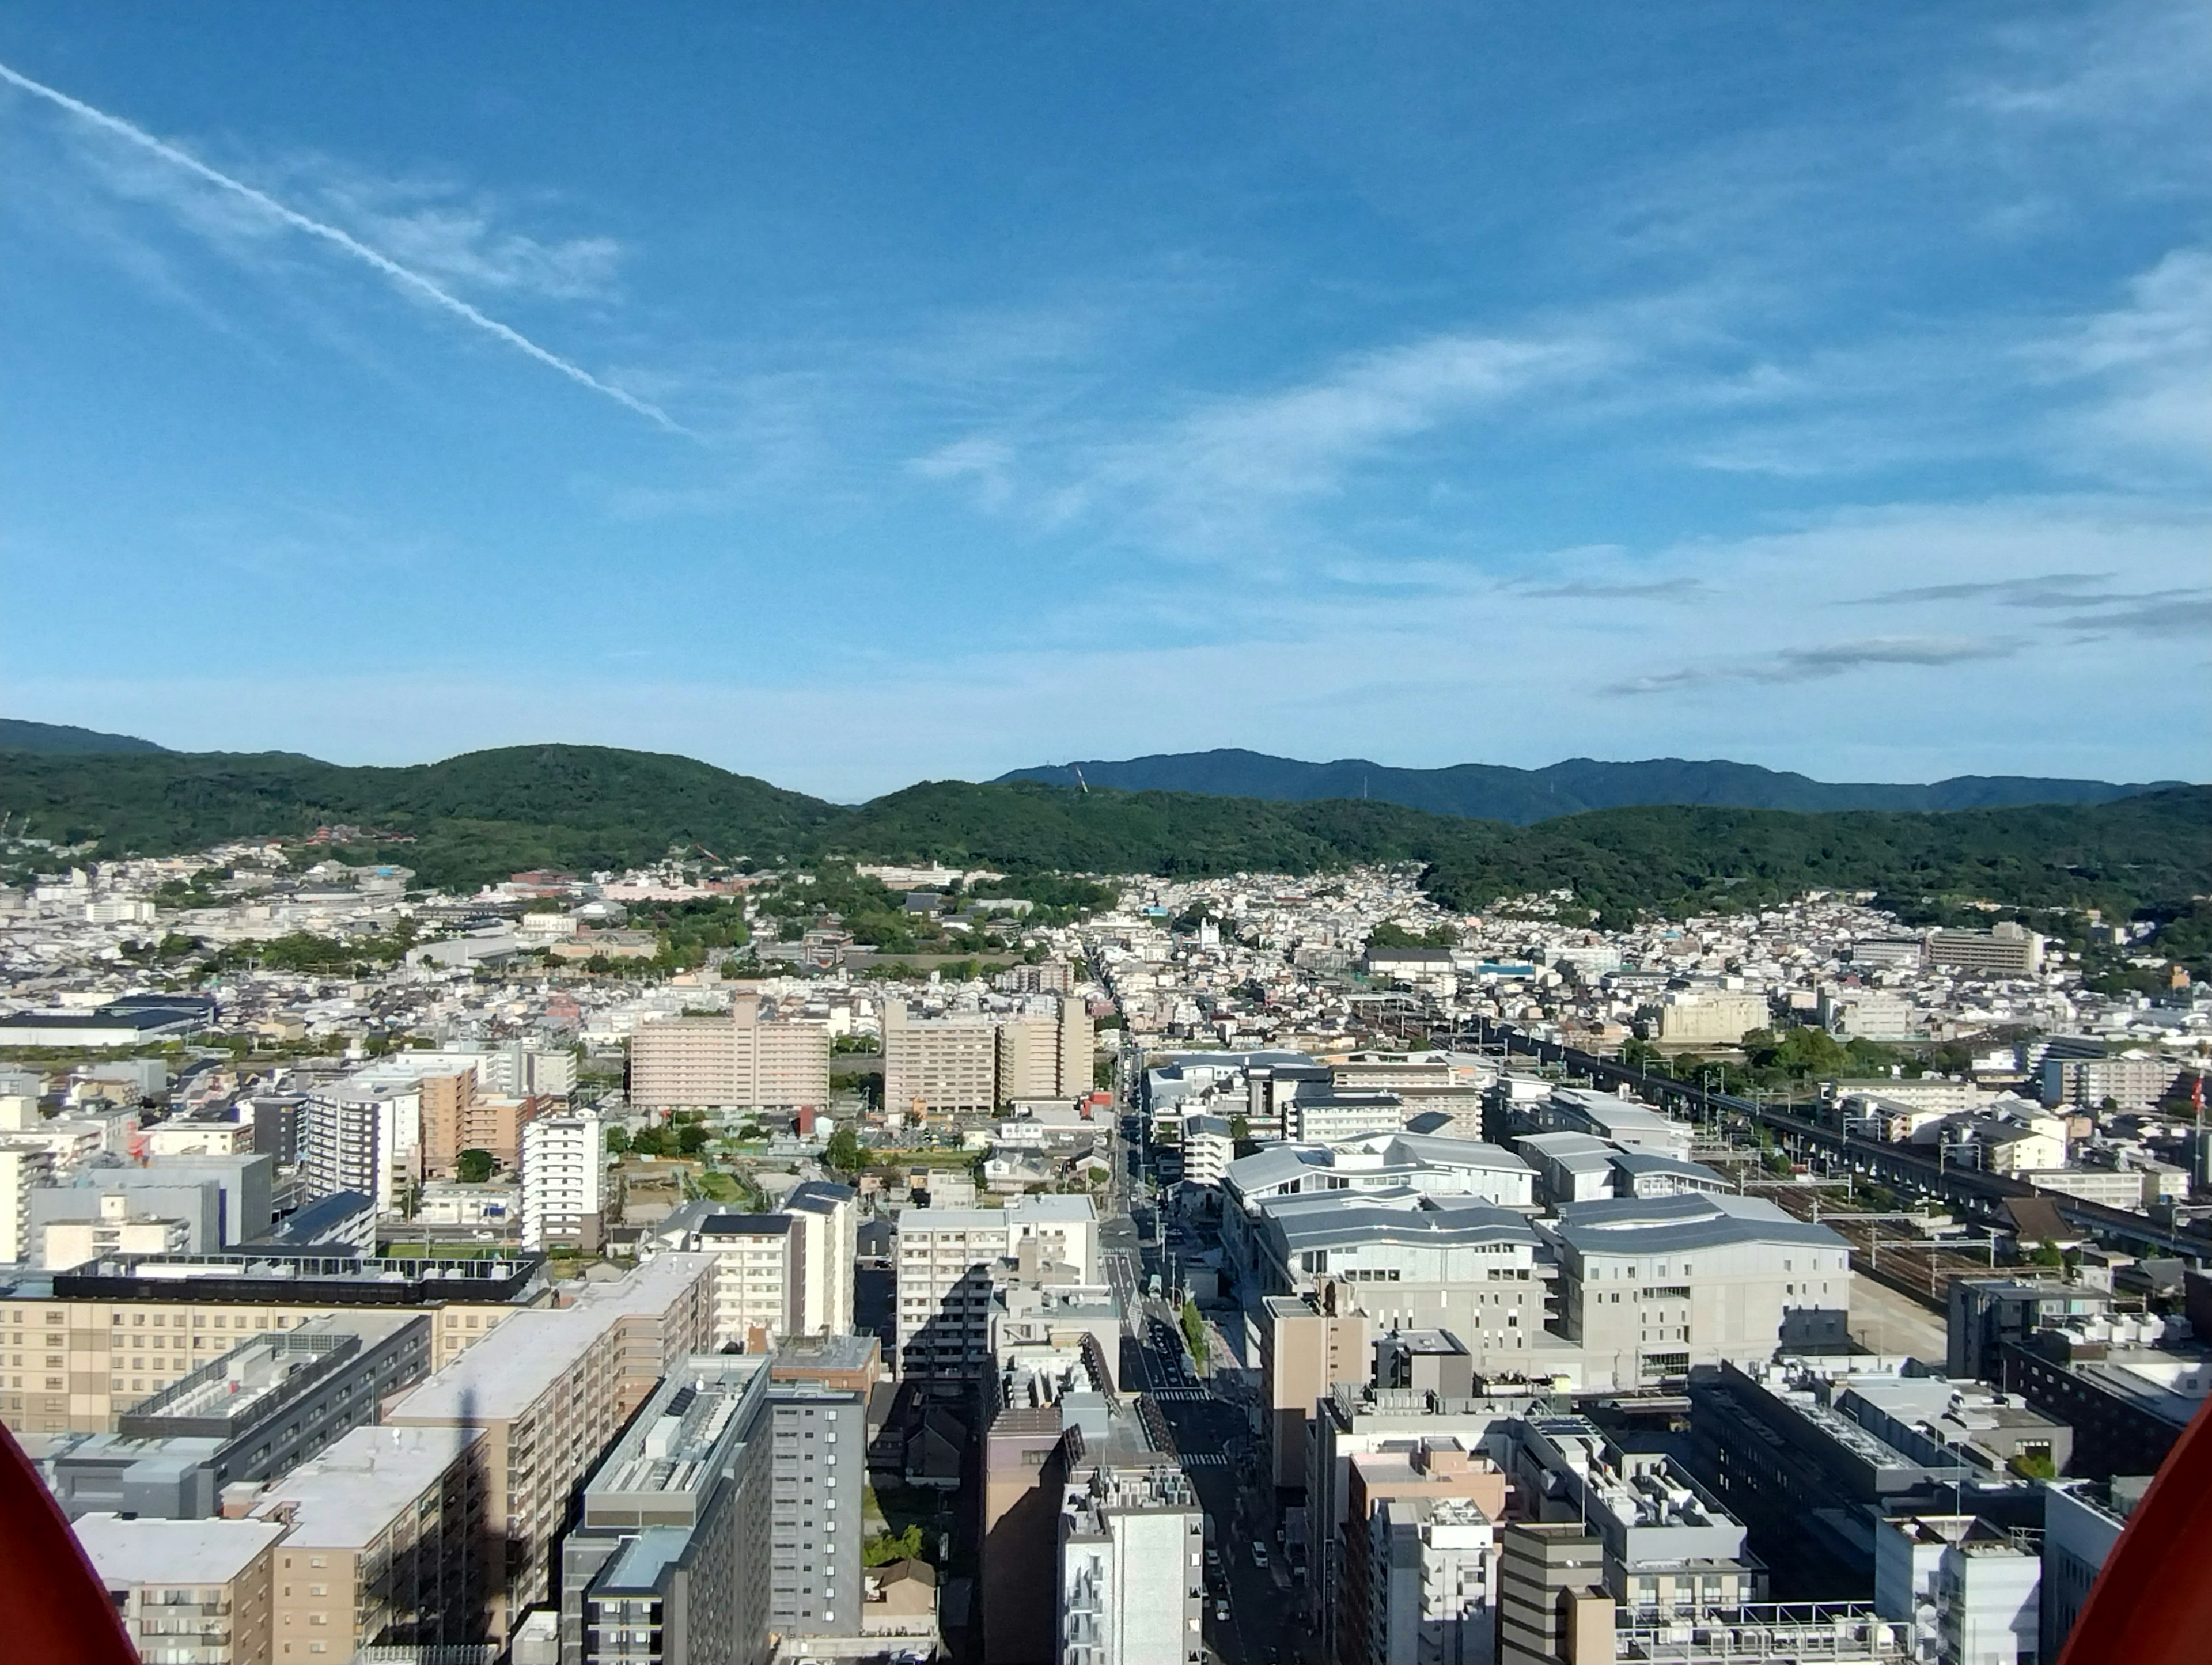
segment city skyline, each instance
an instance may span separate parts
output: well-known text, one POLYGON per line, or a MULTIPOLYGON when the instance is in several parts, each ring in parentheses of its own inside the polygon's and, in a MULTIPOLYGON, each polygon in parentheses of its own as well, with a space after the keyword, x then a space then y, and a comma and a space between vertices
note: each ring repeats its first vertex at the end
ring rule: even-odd
POLYGON ((550 739, 679 752, 848 802, 927 776, 983 778, 1031 762, 1237 746, 1291 757, 1541 765, 1568 756, 1726 757, 1833 780, 1925 781, 1964 773, 2203 779, 2212 436, 2211 27, 2191 7, 1855 9, 1814 19, 1728 5, 1498 21, 1440 12, 1393 21, 1284 8, 1042 18, 1029 13, 459 16, 408 7, 106 20, 36 5, 0 20, 0 133, 11 174, 0 320, 14 416, 0 464, 0 588, 15 618, 78 622, 108 653, 9 656, 9 714, 134 732, 179 749, 295 750, 344 763, 401 763, 550 739))

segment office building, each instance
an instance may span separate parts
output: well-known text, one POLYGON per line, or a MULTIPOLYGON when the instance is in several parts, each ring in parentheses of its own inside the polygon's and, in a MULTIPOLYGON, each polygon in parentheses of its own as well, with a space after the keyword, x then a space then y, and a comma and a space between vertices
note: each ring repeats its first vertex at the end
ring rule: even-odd
POLYGON ((85 1435, 61 1443, 46 1463, 52 1490, 70 1516, 107 1510, 148 1518, 195 1520, 217 1514, 225 1486, 266 1481, 309 1459, 355 1427, 375 1421, 382 1400, 423 1378, 429 1370, 431 1321, 425 1314, 356 1312, 314 1318, 296 1328, 254 1335, 118 1416, 115 1433, 85 1435))
POLYGON ((566 1522, 573 1490, 635 1410, 682 1359, 709 1347, 714 1263, 705 1256, 666 1253, 647 1262, 616 1284, 586 1285, 568 1307, 516 1313, 489 1338, 389 1407, 384 1420, 393 1426, 481 1430, 487 1530, 509 1547, 502 1576, 486 1595, 498 1638, 525 1607, 550 1598, 550 1548, 566 1522))
POLYGON ((2044 938, 2012 921, 2001 921, 1986 933, 1961 930, 1943 930, 1932 933, 1927 939, 1927 957, 1931 964, 1970 975, 2020 978, 2036 976, 2042 969, 2044 938))
POLYGON ((2125 1525, 2126 1510, 2142 1496, 2140 1485, 2121 1496, 2121 1489, 2075 1480, 2044 1487, 2044 1504, 2039 1658, 2047 1665, 2055 1665, 2094 1583, 2125 1525))
POLYGON ((2180 1349, 2106 1341, 2069 1327, 2045 1328, 1998 1350, 2001 1385, 2039 1411, 2069 1425, 2073 1435, 2068 1473, 2098 1480, 2155 1474, 2172 1445, 2212 1391, 2212 1356, 2198 1346, 2180 1349))
POLYGON ((898 1351, 895 1367, 900 1376, 976 1380, 988 1369, 994 1266, 1014 1258, 1024 1244, 1032 1244, 1040 1263, 1066 1268, 1069 1282, 1087 1286, 1096 1282, 1099 1266, 1097 1215, 1089 1197, 1047 1194, 1012 1198, 1002 1209, 909 1209, 899 1217, 896 1271, 898 1351))
POLYGON ((56 1223, 92 1223, 111 1217, 112 1206, 101 1200, 111 1195, 124 1196, 125 1218, 176 1220, 185 1226, 185 1253, 213 1254, 264 1236, 271 1226, 275 1158, 258 1152, 224 1155, 172 1156, 126 1164, 103 1158, 84 1165, 66 1181, 33 1192, 30 1203, 33 1235, 43 1241, 45 1227, 56 1223))
POLYGON ((2001 1378, 2002 1349, 2025 1340, 2033 1332, 2075 1316, 2094 1316, 2110 1310, 2110 1292, 2081 1285, 1994 1277, 1953 1279, 1948 1290, 1946 1373, 1955 1378, 1996 1381, 2001 1378))
POLYGON ((630 1102, 646 1109, 794 1110, 821 1108, 828 1104, 830 1038, 828 1024, 820 1021, 763 1015, 757 989, 740 984, 729 1017, 682 1017, 641 1024, 630 1039, 630 1102))
POLYGON ((587 1253, 597 1251, 602 1237, 606 1156, 600 1121, 595 1111, 538 1115, 523 1127, 520 1174, 521 1241, 526 1250, 568 1247, 587 1253))
POLYGON ((286 1530, 280 1523, 241 1520, 181 1522, 100 1512, 76 1520, 74 1532, 140 1658, 147 1662, 190 1662, 190 1665, 271 1665, 273 1549, 286 1530))
POLYGON ((1685 1468, 1664 1453, 1624 1450, 1591 1423, 1577 1416, 1537 1416, 1514 1425, 1511 1478, 1528 1514, 1547 1522, 1571 1522, 1596 1537, 1601 1548, 1601 1581, 1606 1592, 1629 1618, 1660 1623, 1716 1609, 1735 1611, 1766 1599, 1766 1566, 1746 1547, 1747 1530, 1685 1468))
POLYGON ((93 1212, 80 1218, 54 1220, 34 1228, 39 1247, 37 1264, 47 1269, 72 1267, 96 1259, 181 1253, 191 1249, 192 1224, 183 1218, 133 1212, 137 1200, 128 1192, 92 1192, 82 1198, 93 1212))
POLYGON ((488 1519, 483 1430, 454 1426, 356 1427, 315 1457, 275 1481, 255 1504, 251 1519, 286 1528, 273 1556, 271 1657, 276 1662, 347 1662, 368 1644, 453 1646, 489 1641, 487 1596, 499 1583, 505 1551, 488 1519))
POLYGON ((0 1278, 0 1420, 19 1433, 112 1432, 118 1415, 257 1334, 295 1329, 319 1316, 369 1309, 424 1312, 431 1320, 434 1362, 447 1364, 519 1311, 535 1295, 534 1266, 494 1259, 422 1261, 275 1250, 94 1263, 64 1271, 0 1278))
POLYGON ((1503 1078, 1492 1094, 1493 1107, 1504 1103, 1513 1137, 1527 1133, 1578 1133, 1601 1139, 1624 1150, 1640 1151, 1687 1162, 1695 1134, 1691 1124, 1668 1116, 1651 1107, 1614 1094, 1543 1083, 1540 1096, 1522 1099, 1510 1091, 1516 1084, 1513 1078, 1503 1078))

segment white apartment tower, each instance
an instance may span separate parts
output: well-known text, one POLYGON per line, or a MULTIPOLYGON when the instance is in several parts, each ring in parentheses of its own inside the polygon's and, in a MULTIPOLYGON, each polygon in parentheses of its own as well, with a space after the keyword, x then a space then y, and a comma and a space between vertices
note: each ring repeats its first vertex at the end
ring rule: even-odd
POLYGON ((1189 1480, 1179 1469, 1167 1465, 1114 1468, 1103 1465, 1066 1488, 1059 1524, 1059 1656, 1063 1665, 1163 1665, 1163 1662, 1197 1662, 1207 1657, 1202 1638, 1204 1514, 1189 1480))
POLYGON ((524 1127, 521 1145, 521 1233, 523 1248, 533 1250, 570 1245, 592 1251, 599 1245, 603 1212, 604 1142, 600 1120, 595 1112, 539 1116, 524 1127))
POLYGON ((1086 1285, 1097 1281, 1099 1260, 1097 1217, 1089 1197, 1043 1194, 1014 1198, 1000 1209, 909 1209, 898 1217, 896 1368, 902 1375, 948 1378, 972 1377, 988 1368, 992 1273, 997 1262, 1014 1259, 1024 1243, 1035 1242, 1040 1260, 1071 1267, 1075 1285, 1086 1285))

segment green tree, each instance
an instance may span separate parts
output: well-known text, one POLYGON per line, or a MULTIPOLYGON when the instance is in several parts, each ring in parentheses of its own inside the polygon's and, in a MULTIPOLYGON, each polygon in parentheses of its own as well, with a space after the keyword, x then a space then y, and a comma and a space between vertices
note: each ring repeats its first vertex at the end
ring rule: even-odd
POLYGON ((896 1534, 888 1530, 875 1534, 863 1545, 863 1564, 868 1566, 879 1566, 900 1560, 921 1558, 923 1547, 923 1535, 921 1525, 915 1522, 896 1534))
POLYGON ((690 1121, 683 1125, 678 1133, 678 1149, 684 1155, 696 1155, 703 1151, 709 1139, 709 1130, 701 1122, 690 1121))
POLYGON ((1207 1347, 1203 1318, 1194 1301, 1187 1297, 1182 1309, 1181 1322, 1182 1332, 1193 1358, 1200 1371, 1205 1370, 1207 1356, 1207 1347))
POLYGON ((490 1178, 496 1166, 496 1160, 491 1152, 479 1148, 468 1148, 459 1152, 455 1164, 457 1175, 463 1182, 483 1183, 490 1178))
POLYGON ((620 1154, 631 1150, 631 1139, 626 1129, 619 1126, 610 1126, 605 1132, 605 1147, 610 1153, 620 1154))
POLYGON ((632 1153, 646 1158, 659 1158, 667 1154, 669 1139, 662 1128, 649 1127, 640 1131, 631 1139, 629 1147, 632 1153))
POLYGON ((862 1145, 857 1133, 850 1127, 840 1127, 831 1133, 824 1146, 823 1160, 833 1170, 848 1175, 855 1174, 866 1165, 872 1155, 862 1145))

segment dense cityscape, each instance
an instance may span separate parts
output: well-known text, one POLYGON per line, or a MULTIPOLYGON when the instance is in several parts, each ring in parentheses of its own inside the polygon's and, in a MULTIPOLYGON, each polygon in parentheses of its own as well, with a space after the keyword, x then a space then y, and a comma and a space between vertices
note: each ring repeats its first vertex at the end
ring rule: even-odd
POLYGON ((671 860, 626 872, 525 872, 463 895, 428 889, 325 828, 314 837, 78 866, 18 840, 49 871, 1 895, 0 1416, 36 1462, 149 1659, 507 1659, 1143 1661, 2051 1661, 2141 1488, 2210 1387, 2212 1226, 2201 1109, 2212 1000, 2145 924, 1910 926, 1862 893, 1602 929, 1569 892, 1504 897, 1479 916, 1439 908, 1406 866, 1201 879, 671 860), (2084 971, 2120 956, 2150 993, 2084 971))

